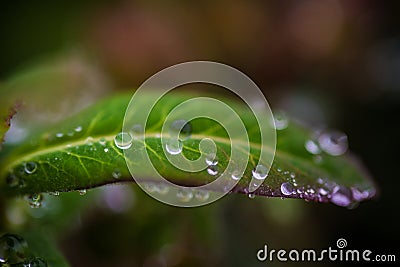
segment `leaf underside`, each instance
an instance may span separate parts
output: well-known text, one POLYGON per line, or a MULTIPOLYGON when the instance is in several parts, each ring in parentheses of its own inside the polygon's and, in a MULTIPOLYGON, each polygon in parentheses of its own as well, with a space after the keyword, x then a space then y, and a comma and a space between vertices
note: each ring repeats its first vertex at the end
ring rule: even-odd
MULTIPOLYGON (((46 129, 36 129, 21 144, 5 145, 0 155, 0 194, 17 195, 44 192, 61 192, 91 188, 107 184, 127 181, 134 182, 129 172, 124 158, 123 151, 114 145, 114 137, 121 131, 125 110, 132 95, 122 95, 106 99, 90 107, 78 114, 46 129), (27 173, 25 166, 34 163, 33 173, 27 173)), ((277 144, 274 161, 267 178, 254 193, 262 196, 299 198, 320 202, 333 202, 341 206, 345 206, 374 197, 376 190, 373 183, 356 159, 349 152, 341 156, 332 156, 323 152, 319 155, 310 154, 304 147, 305 142, 310 139, 313 132, 290 121, 288 128, 277 131, 277 144), (281 185, 289 182, 293 187, 293 193, 289 195, 282 194, 281 185), (343 202, 343 197, 350 201, 343 202)), ((173 167, 165 157, 159 134, 166 116, 176 105, 194 96, 180 93, 166 96, 157 104, 148 121, 144 140, 134 140, 134 142, 145 142, 147 151, 153 164, 162 175, 173 183, 189 186, 195 186, 208 183, 215 179, 206 170, 196 173, 188 174, 173 167)), ((192 137, 183 143, 183 154, 191 160, 200 157, 199 142, 204 138, 212 138, 217 146, 218 168, 223 171, 229 162, 230 142, 223 128, 218 124, 205 120, 195 120, 191 122, 193 129, 192 137)), ((257 164, 261 149, 272 150, 267 147, 260 147, 260 142, 258 126, 248 107, 242 103, 228 100, 228 104, 235 109, 247 127, 251 146, 247 168, 242 178, 231 192, 249 194, 247 187, 252 177, 252 171, 257 164)), ((141 174, 141 161, 133 162, 137 169, 137 174, 141 174)), ((143 177, 153 182, 152 177, 143 177)), ((147 175, 143 169, 143 176, 147 175)))

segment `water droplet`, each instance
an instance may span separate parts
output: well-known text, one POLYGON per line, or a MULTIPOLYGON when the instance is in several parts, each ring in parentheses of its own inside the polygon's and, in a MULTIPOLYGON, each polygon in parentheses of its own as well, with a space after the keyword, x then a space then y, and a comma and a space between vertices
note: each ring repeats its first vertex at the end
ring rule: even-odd
POLYGON ((341 132, 337 131, 333 131, 329 132, 325 132, 320 135, 318 139, 319 144, 322 150, 329 154, 333 156, 337 156, 342 155, 347 151, 348 147, 348 140, 347 135, 341 132))
POLYGON ((277 173, 278 171, 279 173, 283 171, 282 170, 279 166, 277 169, 277 173))
POLYGON ((192 131, 192 127, 190 123, 184 120, 175 120, 171 125, 169 131, 170 137, 173 138, 177 138, 181 141, 183 141, 187 140, 191 137, 192 131))
POLYGON ((290 175, 290 176, 293 180, 296 176, 294 172, 291 172, 290 175))
POLYGON ((356 188, 352 187, 351 189, 353 198, 356 201, 361 201, 367 199, 369 196, 369 192, 367 190, 363 191, 360 190, 356 188))
POLYGON ((207 165, 210 166, 216 166, 218 163, 218 158, 215 153, 211 153, 206 155, 206 159, 205 160, 207 165))
POLYGON ((320 148, 315 142, 311 140, 307 140, 305 143, 305 147, 308 152, 312 154, 319 154, 321 153, 321 149, 320 148))
POLYGON ((49 192, 50 195, 55 196, 59 196, 60 194, 60 192, 59 191, 55 191, 53 192, 49 192))
POLYGON ((339 206, 346 207, 350 205, 352 201, 352 192, 347 187, 341 186, 336 186, 331 196, 330 201, 335 204, 339 206))
POLYGON ((177 195, 176 195, 178 199, 182 202, 188 202, 193 198, 193 194, 191 190, 187 189, 180 189, 179 191, 178 189, 177 195))
POLYGON ((99 140, 99 144, 103 146, 107 145, 106 144, 106 139, 104 138, 100 138, 99 140))
POLYGON ((169 139, 165 147, 168 153, 172 155, 176 155, 181 153, 183 148, 182 142, 180 140, 174 139, 169 139))
POLYGON ((104 152, 108 153, 107 152, 110 150, 108 148, 104 148, 104 152))
POLYGON ((132 145, 132 137, 129 133, 123 132, 121 132, 116 135, 114 139, 114 142, 117 147, 121 149, 129 149, 132 145))
POLYGON ((42 206, 43 202, 44 199, 42 194, 38 193, 33 193, 27 197, 28 199, 29 204, 31 208, 38 208, 42 206))
POLYGON ((210 195, 209 191, 203 190, 197 190, 195 193, 195 198, 198 200, 203 202, 208 200, 208 199, 210 195))
POLYGON ((214 176, 218 174, 218 170, 217 166, 212 165, 208 167, 207 170, 208 174, 209 174, 213 176, 214 176))
POLYGON ((158 187, 158 193, 162 195, 164 195, 168 193, 169 191, 169 186, 164 184, 159 184, 158 187))
POLYGON ((319 188, 318 191, 318 192, 321 196, 325 196, 329 194, 329 191, 327 189, 323 188, 319 188))
POLYGON ((255 193, 253 192, 251 193, 249 193, 248 196, 250 199, 254 199, 255 197, 255 193))
POLYGON ((274 114, 274 118, 275 128, 277 130, 282 130, 287 128, 289 124, 289 120, 286 114, 282 112, 277 112, 274 114))
POLYGON ((260 164, 255 167, 255 168, 252 172, 253 177, 256 179, 260 180, 264 180, 267 176, 268 172, 268 168, 263 165, 260 164))
POLYGON ((82 130, 82 126, 78 126, 76 127, 75 127, 74 131, 77 132, 81 132, 82 130))
POLYGON ((25 163, 24 164, 24 169, 25 173, 30 174, 34 173, 37 169, 37 164, 34 162, 27 162, 25 163))
POLYGON ((113 177, 113 178, 117 179, 121 178, 121 174, 122 175, 120 170, 116 169, 118 170, 113 171, 112 175, 113 177))
POLYGON ((138 139, 142 138, 144 134, 144 130, 143 126, 139 124, 136 124, 131 127, 130 132, 132 135, 134 139, 138 139))
POLYGON ((78 190, 79 194, 82 196, 86 194, 87 192, 87 190, 85 189, 81 189, 83 190, 78 190))
POLYGON ((30 267, 46 267, 48 266, 46 261, 41 258, 33 258, 26 262, 24 262, 23 266, 30 267))
POLYGON ((236 181, 237 180, 241 179, 241 175, 240 175, 239 171, 236 170, 232 172, 231 177, 232 179, 236 181))
POLYGON ((156 184, 152 182, 148 182, 144 183, 144 186, 147 191, 151 193, 159 191, 158 190, 158 188, 156 184))
POLYGON ((89 146, 93 145, 93 138, 90 136, 85 139, 85 144, 89 145, 89 146))
POLYGON ((56 137, 59 138, 63 137, 65 135, 62 133, 56 133, 56 137))
POLYGON ((288 183, 289 182, 284 182, 283 184, 282 182, 280 189, 283 195, 287 195, 285 196, 291 195, 293 194, 295 190, 292 184, 288 183))
POLYGON ((13 174, 9 174, 11 175, 8 175, 6 179, 6 183, 11 187, 15 187, 19 185, 20 181, 18 177, 13 174))
POLYGON ((25 260, 28 255, 28 246, 26 241, 20 236, 12 234, 5 234, 0 237, 0 266, 3 266, 3 263, 5 263, 4 266, 9 266, 9 262, 11 264, 18 263, 25 260))

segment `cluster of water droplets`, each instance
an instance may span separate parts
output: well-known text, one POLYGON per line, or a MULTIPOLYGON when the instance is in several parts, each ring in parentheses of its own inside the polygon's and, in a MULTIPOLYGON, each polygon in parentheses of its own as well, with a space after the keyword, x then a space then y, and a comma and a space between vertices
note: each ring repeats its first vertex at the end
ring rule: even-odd
POLYGON ((323 159, 322 152, 324 152, 329 155, 334 156, 338 156, 342 155, 346 153, 348 149, 348 140, 347 135, 339 131, 335 130, 326 130, 322 131, 316 131, 310 139, 306 140, 304 146, 307 151, 314 156, 314 163, 321 163, 323 159))
POLYGON ((47 267, 47 262, 41 258, 31 256, 32 253, 29 249, 28 244, 25 239, 20 236, 12 234, 5 234, 0 237, 0 266, 17 266, 40 267, 47 267))

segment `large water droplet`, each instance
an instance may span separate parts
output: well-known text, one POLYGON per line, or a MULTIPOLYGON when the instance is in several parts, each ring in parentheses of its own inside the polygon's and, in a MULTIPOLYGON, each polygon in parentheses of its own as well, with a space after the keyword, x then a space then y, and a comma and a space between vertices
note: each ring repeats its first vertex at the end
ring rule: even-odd
POLYGON ((25 260, 28 255, 28 246, 26 241, 20 236, 12 234, 5 234, 0 237, 0 265, 9 266, 9 264, 15 264, 25 260))
POLYGON ((180 189, 179 191, 178 189, 177 195, 176 195, 179 200, 179 201, 184 202, 188 202, 193 198, 193 194, 191 190, 187 189, 180 189))
POLYGON ((287 128, 289 124, 289 120, 286 114, 282 112, 277 112, 273 115, 274 117, 275 129, 278 130, 282 130, 287 128))
POLYGON ((319 144, 322 150, 329 154, 333 156, 338 156, 343 154, 347 151, 348 147, 348 140, 347 136, 343 133, 338 131, 333 131, 329 132, 325 132, 320 135, 318 139, 319 144))
POLYGON ((42 194, 38 193, 34 193, 28 196, 28 201, 31 208, 40 208, 42 206, 44 199, 42 194))
POLYGON ((208 200, 208 199, 210 195, 209 191, 203 190, 197 190, 195 193, 195 198, 198 200, 203 202, 208 200))
POLYGON ((190 123, 184 120, 175 120, 171 125, 169 131, 171 138, 177 138, 181 141, 183 141, 187 140, 191 137, 192 131, 192 127, 190 123))
POLYGON ((284 182, 283 184, 282 182, 280 189, 283 195, 288 196, 288 195, 292 195, 295 191, 294 187, 293 186, 293 185, 288 182, 284 182))
POLYGON ((304 145, 307 151, 310 153, 316 155, 314 154, 319 154, 321 153, 321 149, 320 148, 317 144, 317 143, 311 140, 307 140, 304 145))
POLYGON ((25 173, 30 174, 34 173, 37 169, 37 164, 34 162, 27 162, 25 163, 24 164, 24 169, 25 173))
POLYGON ((169 139, 166 145, 165 146, 167 152, 172 155, 176 155, 181 153, 183 148, 183 145, 181 141, 177 139, 169 139))
POLYGON ((118 179, 121 178, 121 174, 122 175, 120 170, 116 169, 118 170, 114 170, 112 174, 112 175, 114 179, 118 179))
POLYGON ((267 176, 268 172, 268 168, 263 165, 260 164, 256 166, 252 172, 253 177, 256 179, 260 180, 264 180, 267 176))
POLYGON ((122 133, 119 133, 115 136, 114 141, 115 145, 119 148, 125 150, 125 149, 129 149, 132 145, 132 136, 128 133, 124 132, 120 132, 122 133))

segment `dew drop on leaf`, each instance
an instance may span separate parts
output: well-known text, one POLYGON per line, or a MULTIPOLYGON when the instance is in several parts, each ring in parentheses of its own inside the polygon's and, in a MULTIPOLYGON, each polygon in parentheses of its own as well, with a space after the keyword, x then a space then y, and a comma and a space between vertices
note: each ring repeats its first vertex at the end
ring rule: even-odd
POLYGON ((138 139, 142 138, 144 133, 144 129, 142 125, 140 124, 135 124, 131 127, 130 132, 132 135, 133 139, 138 139))
POLYGON ((182 142, 180 140, 174 139, 169 139, 165 147, 167 152, 172 155, 176 155, 181 153, 183 148, 182 142))
POLYGON ((210 195, 209 191, 203 190, 197 190, 195 193, 195 198, 198 200, 203 202, 208 200, 208 199, 210 195))
POLYGON ((249 193, 248 196, 250 199, 254 199, 255 197, 255 193, 253 192, 251 193, 249 193))
POLYGON ((236 181, 240 179, 241 177, 240 173, 238 173, 240 172, 236 170, 232 172, 231 177, 232 179, 236 181))
POLYGON ((86 194, 87 192, 87 190, 85 189, 81 189, 83 190, 78 190, 79 194, 82 196, 86 194))
POLYGON ((321 152, 321 150, 317 143, 311 140, 307 140, 304 145, 307 151, 310 153, 315 155, 316 154, 320 154, 321 152))
POLYGON ((178 189, 177 195, 176 195, 179 200, 179 201, 184 202, 188 202, 193 199, 193 194, 191 190, 187 189, 180 189, 179 191, 178 189))
POLYGON ((288 195, 292 195, 295 191, 294 187, 293 186, 293 185, 288 182, 284 182, 283 184, 282 182, 280 189, 283 195, 288 196, 288 195))
POLYGON ((214 176, 218 174, 218 170, 217 166, 212 165, 207 168, 207 173, 210 175, 214 176))
POLYGON ((268 168, 263 165, 259 164, 253 169, 252 174, 255 179, 261 180, 265 180, 265 179, 267 176, 268 172, 268 168))
POLYGON ((287 128, 289 124, 289 120, 286 114, 282 112, 278 112, 274 114, 274 119, 275 129, 278 130, 283 130, 287 128))
POLYGON ((321 148, 324 151, 330 155, 335 156, 343 155, 347 150, 348 148, 348 140, 347 135, 341 132, 337 131, 332 131, 330 132, 324 132, 319 136, 318 141, 321 148))
POLYGON ((120 170, 116 169, 118 170, 113 171, 112 175, 113 177, 113 178, 117 179, 121 178, 121 174, 122 175, 120 170))
POLYGON ((37 169, 37 164, 34 162, 27 162, 25 163, 24 164, 24 169, 25 173, 30 174, 34 173, 37 169))
POLYGON ((132 136, 128 133, 124 132, 120 132, 122 133, 119 133, 115 136, 114 141, 115 145, 119 148, 125 150, 125 149, 129 149, 132 145, 132 136))
POLYGON ((106 144, 106 139, 104 138, 100 138, 99 140, 99 144, 103 146, 107 145, 106 144))
POLYGON ((211 154, 207 154, 205 160, 207 165, 210 166, 214 166, 218 164, 218 159, 215 153, 209 153, 211 154))
POLYGON ((77 132, 81 132, 82 130, 82 126, 78 126, 76 127, 75 127, 74 131, 77 132))
POLYGON ((42 194, 38 193, 34 193, 30 195, 28 195, 27 200, 28 198, 28 202, 31 208, 40 208, 43 204, 44 198, 42 194))

